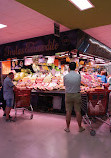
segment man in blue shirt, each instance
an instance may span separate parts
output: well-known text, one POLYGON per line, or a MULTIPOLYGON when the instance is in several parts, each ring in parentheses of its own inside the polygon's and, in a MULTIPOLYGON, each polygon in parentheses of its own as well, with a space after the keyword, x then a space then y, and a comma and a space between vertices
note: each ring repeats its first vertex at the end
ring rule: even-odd
POLYGON ((12 73, 11 71, 5 79, 4 78, 3 89, 3 96, 5 101, 6 99, 6 111, 5 109, 6 113, 6 120, 7 122, 11 120, 9 117, 10 112, 12 107, 13 107, 14 99, 14 94, 13 89, 14 85, 12 81, 14 77, 13 71, 12 73))

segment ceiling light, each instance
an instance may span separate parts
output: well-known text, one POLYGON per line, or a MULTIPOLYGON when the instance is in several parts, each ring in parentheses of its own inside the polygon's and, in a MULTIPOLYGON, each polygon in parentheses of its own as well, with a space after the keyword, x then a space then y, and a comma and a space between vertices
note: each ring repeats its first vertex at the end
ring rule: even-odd
POLYGON ((88 0, 68 0, 72 3, 78 8, 82 11, 83 10, 90 9, 88 8, 93 8, 95 6, 88 0))
POLYGON ((5 28, 3 27, 7 27, 7 25, 1 24, 0 25, 0 29, 5 28))

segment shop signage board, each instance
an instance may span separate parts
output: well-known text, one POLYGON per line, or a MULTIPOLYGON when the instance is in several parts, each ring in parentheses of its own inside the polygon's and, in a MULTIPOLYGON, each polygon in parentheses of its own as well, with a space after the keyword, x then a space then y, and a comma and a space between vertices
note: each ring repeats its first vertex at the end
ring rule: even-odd
POLYGON ((33 38, 19 41, 0 45, 0 58, 1 60, 5 60, 8 58, 12 58, 16 57, 19 58, 23 58, 24 56, 41 55, 41 54, 45 56, 52 56, 59 52, 70 51, 76 49, 85 54, 100 57, 105 58, 111 60, 111 48, 110 48, 106 46, 102 43, 98 41, 89 35, 79 29, 73 29, 75 30, 70 30, 65 32, 61 32, 60 35, 60 37, 58 37, 53 34, 33 38))
POLYGON ((81 52, 84 54, 88 55, 97 56, 95 57, 100 57, 102 58, 111 60, 111 48, 108 47, 99 41, 95 39, 89 35, 84 32, 80 30, 78 30, 77 35, 77 44, 76 48, 81 52))
POLYGON ((10 43, 6 44, 0 46, 0 51, 1 59, 6 60, 4 59, 10 58, 17 57, 21 58, 25 56, 40 55, 38 54, 49 55, 53 55, 57 52, 60 52, 72 50, 76 48, 77 34, 77 30, 73 30, 69 31, 63 32, 60 33, 60 37, 54 36, 54 34, 46 35, 47 36, 42 36, 34 38, 24 40, 10 43))

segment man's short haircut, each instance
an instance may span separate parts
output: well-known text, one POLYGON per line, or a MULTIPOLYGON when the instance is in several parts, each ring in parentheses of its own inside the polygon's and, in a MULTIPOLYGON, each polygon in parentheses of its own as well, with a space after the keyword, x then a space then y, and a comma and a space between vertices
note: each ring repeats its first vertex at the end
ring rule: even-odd
POLYGON ((75 70, 76 68, 76 63, 75 62, 71 62, 69 65, 70 70, 75 70))
POLYGON ((13 74, 15 73, 11 72, 7 75, 15 75, 13 74))

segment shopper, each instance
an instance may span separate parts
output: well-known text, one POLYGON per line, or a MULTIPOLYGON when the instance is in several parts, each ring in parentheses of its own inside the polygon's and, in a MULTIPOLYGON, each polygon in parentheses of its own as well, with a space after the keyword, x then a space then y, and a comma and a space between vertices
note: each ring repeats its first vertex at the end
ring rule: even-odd
POLYGON ((70 127, 71 115, 73 107, 74 107, 75 113, 76 113, 76 117, 79 129, 79 132, 81 132, 85 130, 81 125, 82 118, 81 113, 81 96, 80 91, 81 79, 81 75, 76 73, 75 71, 76 67, 76 63, 75 62, 71 62, 69 65, 69 72, 68 74, 64 76, 65 94, 65 99, 66 115, 66 123, 67 127, 64 129, 66 132, 70 132, 70 127))
POLYGON ((3 96, 5 101, 6 99, 6 111, 5 109, 6 113, 6 120, 7 122, 11 121, 11 118, 9 116, 12 106, 13 108, 14 98, 14 94, 13 89, 14 85, 12 81, 14 77, 13 71, 12 73, 11 71, 5 79, 4 78, 3 91, 3 96))
POLYGON ((3 111, 3 116, 6 116, 5 110, 6 106, 6 102, 3 97, 3 87, 0 83, 0 106, 2 107, 3 111))

